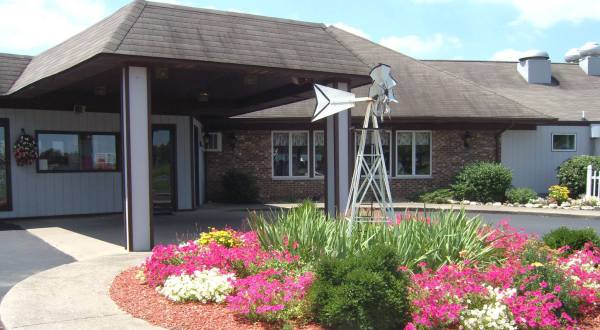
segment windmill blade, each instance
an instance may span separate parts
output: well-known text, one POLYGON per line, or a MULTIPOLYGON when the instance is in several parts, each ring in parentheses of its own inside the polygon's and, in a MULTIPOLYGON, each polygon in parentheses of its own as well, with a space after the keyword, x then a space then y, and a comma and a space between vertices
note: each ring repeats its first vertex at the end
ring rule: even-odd
POLYGON ((354 107, 356 101, 360 101, 360 99, 356 99, 354 94, 349 92, 344 91, 321 85, 315 84, 314 87, 317 101, 312 121, 313 122, 348 109, 354 107))
POLYGON ((391 72, 391 66, 384 64, 380 64, 371 70, 370 75, 374 82, 376 84, 382 87, 387 90, 392 88, 397 85, 396 80, 392 77, 391 72))

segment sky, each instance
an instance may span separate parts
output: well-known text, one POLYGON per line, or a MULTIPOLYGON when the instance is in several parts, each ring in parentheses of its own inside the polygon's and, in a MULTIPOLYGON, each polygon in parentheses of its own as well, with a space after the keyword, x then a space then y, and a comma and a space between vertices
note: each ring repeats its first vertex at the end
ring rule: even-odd
MULTIPOLYGON (((600 0, 380 0, 374 1, 356 0, 169 0, 165 2, 198 7, 241 12, 322 23, 339 27, 416 58, 424 59, 477 60, 516 60, 523 51, 535 49, 548 51, 553 62, 563 62, 564 53, 570 48, 577 48, 589 41, 600 41, 600 0)), ((88 27, 127 4, 129 0, 0 0, 0 53, 36 55, 88 27)))

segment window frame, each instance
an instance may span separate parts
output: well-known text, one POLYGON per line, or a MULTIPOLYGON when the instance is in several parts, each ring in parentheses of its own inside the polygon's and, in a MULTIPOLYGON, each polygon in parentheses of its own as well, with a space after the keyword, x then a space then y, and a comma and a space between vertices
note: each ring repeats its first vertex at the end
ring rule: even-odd
POLYGON ((222 150, 222 132, 207 132, 204 134, 208 135, 206 136, 215 135, 217 139, 217 147, 215 148, 208 148, 208 141, 204 147, 204 151, 209 152, 221 152, 222 150))
POLYGON ((115 169, 105 170, 92 169, 86 170, 82 169, 78 170, 40 170, 39 163, 40 158, 36 159, 36 172, 41 174, 52 173, 106 173, 121 172, 121 165, 120 134, 119 132, 109 132, 87 131, 71 131, 49 130, 35 130, 35 138, 38 155, 40 154, 39 134, 52 134, 73 135, 77 135, 79 143, 83 135, 111 135, 115 136, 115 150, 116 164, 115 169))
POLYGON ((312 163, 310 140, 310 130, 272 130, 271 133, 271 156, 270 160, 271 174, 271 178, 274 180, 296 180, 300 179, 303 180, 310 179, 311 161, 312 163), (307 158, 308 156, 307 165, 307 171, 306 175, 302 176, 295 176, 291 175, 292 171, 292 143, 291 139, 292 133, 307 133, 307 158), (289 176, 275 176, 274 174, 273 157, 274 156, 273 149, 274 149, 273 140, 274 134, 279 133, 288 133, 288 170, 289 176))
POLYGON ((6 194, 7 202, 5 206, 0 206, 0 211, 12 211, 13 209, 12 179, 11 169, 12 169, 12 158, 11 148, 12 146, 10 138, 10 120, 7 118, 0 118, 0 126, 4 127, 5 131, 4 136, 5 140, 6 170, 6 194))
MULTIPOLYGON (((315 137, 317 133, 322 133, 324 138, 324 142, 323 146, 325 152, 325 138, 326 140, 325 131, 323 130, 313 130, 312 133, 312 160, 311 164, 312 166, 311 170, 313 174, 313 178, 320 179, 324 178, 325 177, 324 173, 323 175, 317 175, 316 172, 316 142, 315 144, 316 139, 315 137)), ((325 161, 326 159, 326 152, 324 153, 323 157, 324 155, 325 161)), ((327 169, 326 166, 326 161, 325 162, 325 170, 327 169)))
POLYGON ((577 134, 575 133, 551 133, 551 151, 554 152, 576 152, 577 150, 577 134), (554 146, 554 136, 563 136, 561 135, 565 135, 567 136, 572 135, 574 138, 574 144, 573 149, 555 149, 554 146))
POLYGON ((431 130, 395 130, 393 145, 394 149, 394 178, 403 179, 423 179, 432 178, 433 166, 432 156, 433 154, 433 135, 431 130), (412 174, 398 174, 398 162, 397 139, 399 133, 412 133, 412 144, 411 148, 412 168, 412 174), (430 139, 430 150, 429 157, 430 169, 429 174, 416 174, 416 133, 429 133, 430 139))

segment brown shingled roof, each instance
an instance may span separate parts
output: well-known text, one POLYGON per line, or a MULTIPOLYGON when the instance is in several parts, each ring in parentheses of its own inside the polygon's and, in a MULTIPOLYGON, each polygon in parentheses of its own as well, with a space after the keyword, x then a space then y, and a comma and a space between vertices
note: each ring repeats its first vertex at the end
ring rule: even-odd
POLYGON ((6 93, 18 78, 29 63, 33 57, 28 56, 8 54, 0 54, 0 95, 6 93))
MULTIPOLYGON (((429 63, 417 60, 350 33, 334 27, 329 27, 328 32, 363 61, 372 67, 381 62, 392 66, 392 73, 398 82, 394 93, 400 103, 392 105, 394 118, 409 118, 413 119, 424 118, 504 119, 522 119, 551 120, 551 116, 522 104, 499 93, 492 89, 484 87, 466 79, 439 69, 429 63)), ((235 118, 271 118, 294 117, 311 117, 314 109, 314 100, 308 100, 297 103, 269 109, 243 115, 235 118)), ((352 90, 359 96, 368 95, 368 85, 352 90)), ((353 116, 360 116, 364 111, 364 102, 352 110, 353 116)))
POLYGON ((73 67, 99 54, 113 54, 249 65, 322 72, 367 75, 370 69, 328 33, 325 25, 276 18, 188 7, 136 0, 102 21, 60 44, 36 56, 7 93, 13 93, 37 81, 73 67))
POLYGON ((553 83, 549 85, 529 84, 520 76, 514 62, 468 61, 425 61, 430 65, 453 74, 469 80, 528 107, 557 118, 562 121, 581 121, 581 112, 585 111, 588 121, 600 121, 600 77, 587 75, 575 64, 560 64, 554 63, 551 67, 552 71, 553 83))

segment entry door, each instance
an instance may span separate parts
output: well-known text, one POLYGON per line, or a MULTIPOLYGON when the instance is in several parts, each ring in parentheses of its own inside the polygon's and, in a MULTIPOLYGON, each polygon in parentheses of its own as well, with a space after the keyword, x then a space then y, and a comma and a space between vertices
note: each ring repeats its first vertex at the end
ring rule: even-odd
POLYGON ((155 212, 170 212, 176 208, 176 160, 175 125, 154 125, 152 129, 153 138, 152 153, 153 162, 152 165, 152 184, 153 206, 155 212))
POLYGON ((12 206, 11 201, 11 186, 10 163, 10 152, 9 129, 9 124, 8 119, 0 118, 0 210, 11 210, 12 206))

